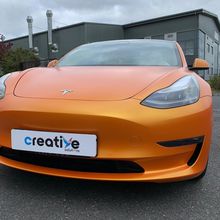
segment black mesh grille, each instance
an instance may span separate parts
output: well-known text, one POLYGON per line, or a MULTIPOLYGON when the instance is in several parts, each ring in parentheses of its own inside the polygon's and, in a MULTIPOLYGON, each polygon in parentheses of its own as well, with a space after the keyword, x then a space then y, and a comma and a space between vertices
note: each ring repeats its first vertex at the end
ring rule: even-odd
POLYGON ((130 161, 116 160, 111 160, 89 159, 79 158, 62 155, 56 155, 52 154, 40 153, 22 151, 14 150, 8 148, 0 147, 0 155, 1 155, 7 158, 21 162, 52 168, 77 171, 84 172, 110 173, 143 173, 144 169, 136 163, 130 161))

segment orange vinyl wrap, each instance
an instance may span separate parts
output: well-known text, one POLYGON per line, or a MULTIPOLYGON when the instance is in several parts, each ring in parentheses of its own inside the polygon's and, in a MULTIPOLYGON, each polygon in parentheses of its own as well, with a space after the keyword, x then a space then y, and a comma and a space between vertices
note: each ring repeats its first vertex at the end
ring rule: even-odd
POLYGON ((154 67, 113 67, 39 68, 13 74, 6 82, 7 89, 5 98, 0 100, 0 146, 11 148, 11 130, 16 129, 87 134, 96 134, 98 138, 98 153, 96 159, 133 161, 143 167, 144 173, 107 173, 83 172, 51 168, 20 162, 0 156, 0 163, 10 167, 37 173, 63 177, 98 180, 121 181, 137 181, 164 182, 186 180, 200 175, 206 167, 210 148, 212 127, 212 103, 211 90, 207 83, 194 73, 188 70, 182 50, 179 48, 183 64, 182 68, 154 67), (195 74, 200 86, 200 99, 192 105, 169 109, 157 109, 144 106, 139 103, 153 92, 166 87, 170 85, 180 78, 189 74, 195 74), (198 158, 192 166, 188 166, 187 162, 194 152, 196 145, 176 147, 162 147, 157 142, 204 136, 204 142, 198 158), (63 98, 60 92, 64 85, 78 91, 63 98), (122 72, 121 77, 126 83, 120 86, 115 77, 120 70, 122 72), (85 72, 90 81, 83 81, 85 72), (68 78, 74 70, 76 73, 75 77, 68 78), (35 74, 39 74, 39 82, 35 74))

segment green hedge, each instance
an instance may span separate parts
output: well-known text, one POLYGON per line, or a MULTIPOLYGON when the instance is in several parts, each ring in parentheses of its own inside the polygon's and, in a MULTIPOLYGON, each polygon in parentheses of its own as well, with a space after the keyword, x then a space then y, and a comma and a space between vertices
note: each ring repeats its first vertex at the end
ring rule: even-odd
POLYGON ((209 81, 209 83, 212 88, 212 89, 219 90, 220 90, 220 76, 215 76, 211 77, 211 79, 209 81))
POLYGON ((39 60, 37 56, 31 51, 26 49, 18 48, 16 49, 10 49, 8 53, 3 57, 0 64, 1 68, 1 74, 4 74, 16 71, 22 70, 21 67, 21 63, 31 61, 37 61, 39 60))

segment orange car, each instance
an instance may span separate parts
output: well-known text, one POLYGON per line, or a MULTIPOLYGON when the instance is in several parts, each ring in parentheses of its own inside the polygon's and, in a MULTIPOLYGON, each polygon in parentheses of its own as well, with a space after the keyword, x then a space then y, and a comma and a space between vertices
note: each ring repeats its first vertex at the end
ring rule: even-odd
POLYGON ((188 68, 182 49, 176 42, 153 40, 122 40, 120 41, 110 41, 87 44, 74 49, 58 61, 53 61, 45 68, 35 68, 5 75, 0 80, 0 163, 10 167, 32 172, 43 174, 73 178, 99 180, 124 181, 171 182, 204 177, 208 161, 212 128, 212 96, 210 86, 192 70, 203 70, 208 69, 208 64, 205 60, 196 59, 191 69, 188 68))

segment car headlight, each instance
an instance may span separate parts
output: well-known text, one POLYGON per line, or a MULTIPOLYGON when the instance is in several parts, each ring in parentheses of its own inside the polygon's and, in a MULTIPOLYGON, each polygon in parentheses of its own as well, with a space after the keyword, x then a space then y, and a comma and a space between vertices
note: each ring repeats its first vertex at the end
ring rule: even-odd
POLYGON ((1 77, 0 80, 0 99, 4 98, 5 94, 6 88, 5 82, 7 78, 12 74, 10 73, 8 74, 7 74, 1 77))
POLYGON ((188 105, 197 102, 200 96, 200 90, 199 85, 194 75, 188 75, 176 81, 175 83, 168 87, 164 89, 155 92, 142 101, 141 104, 147 106, 155 108, 164 109, 173 108, 188 105))

